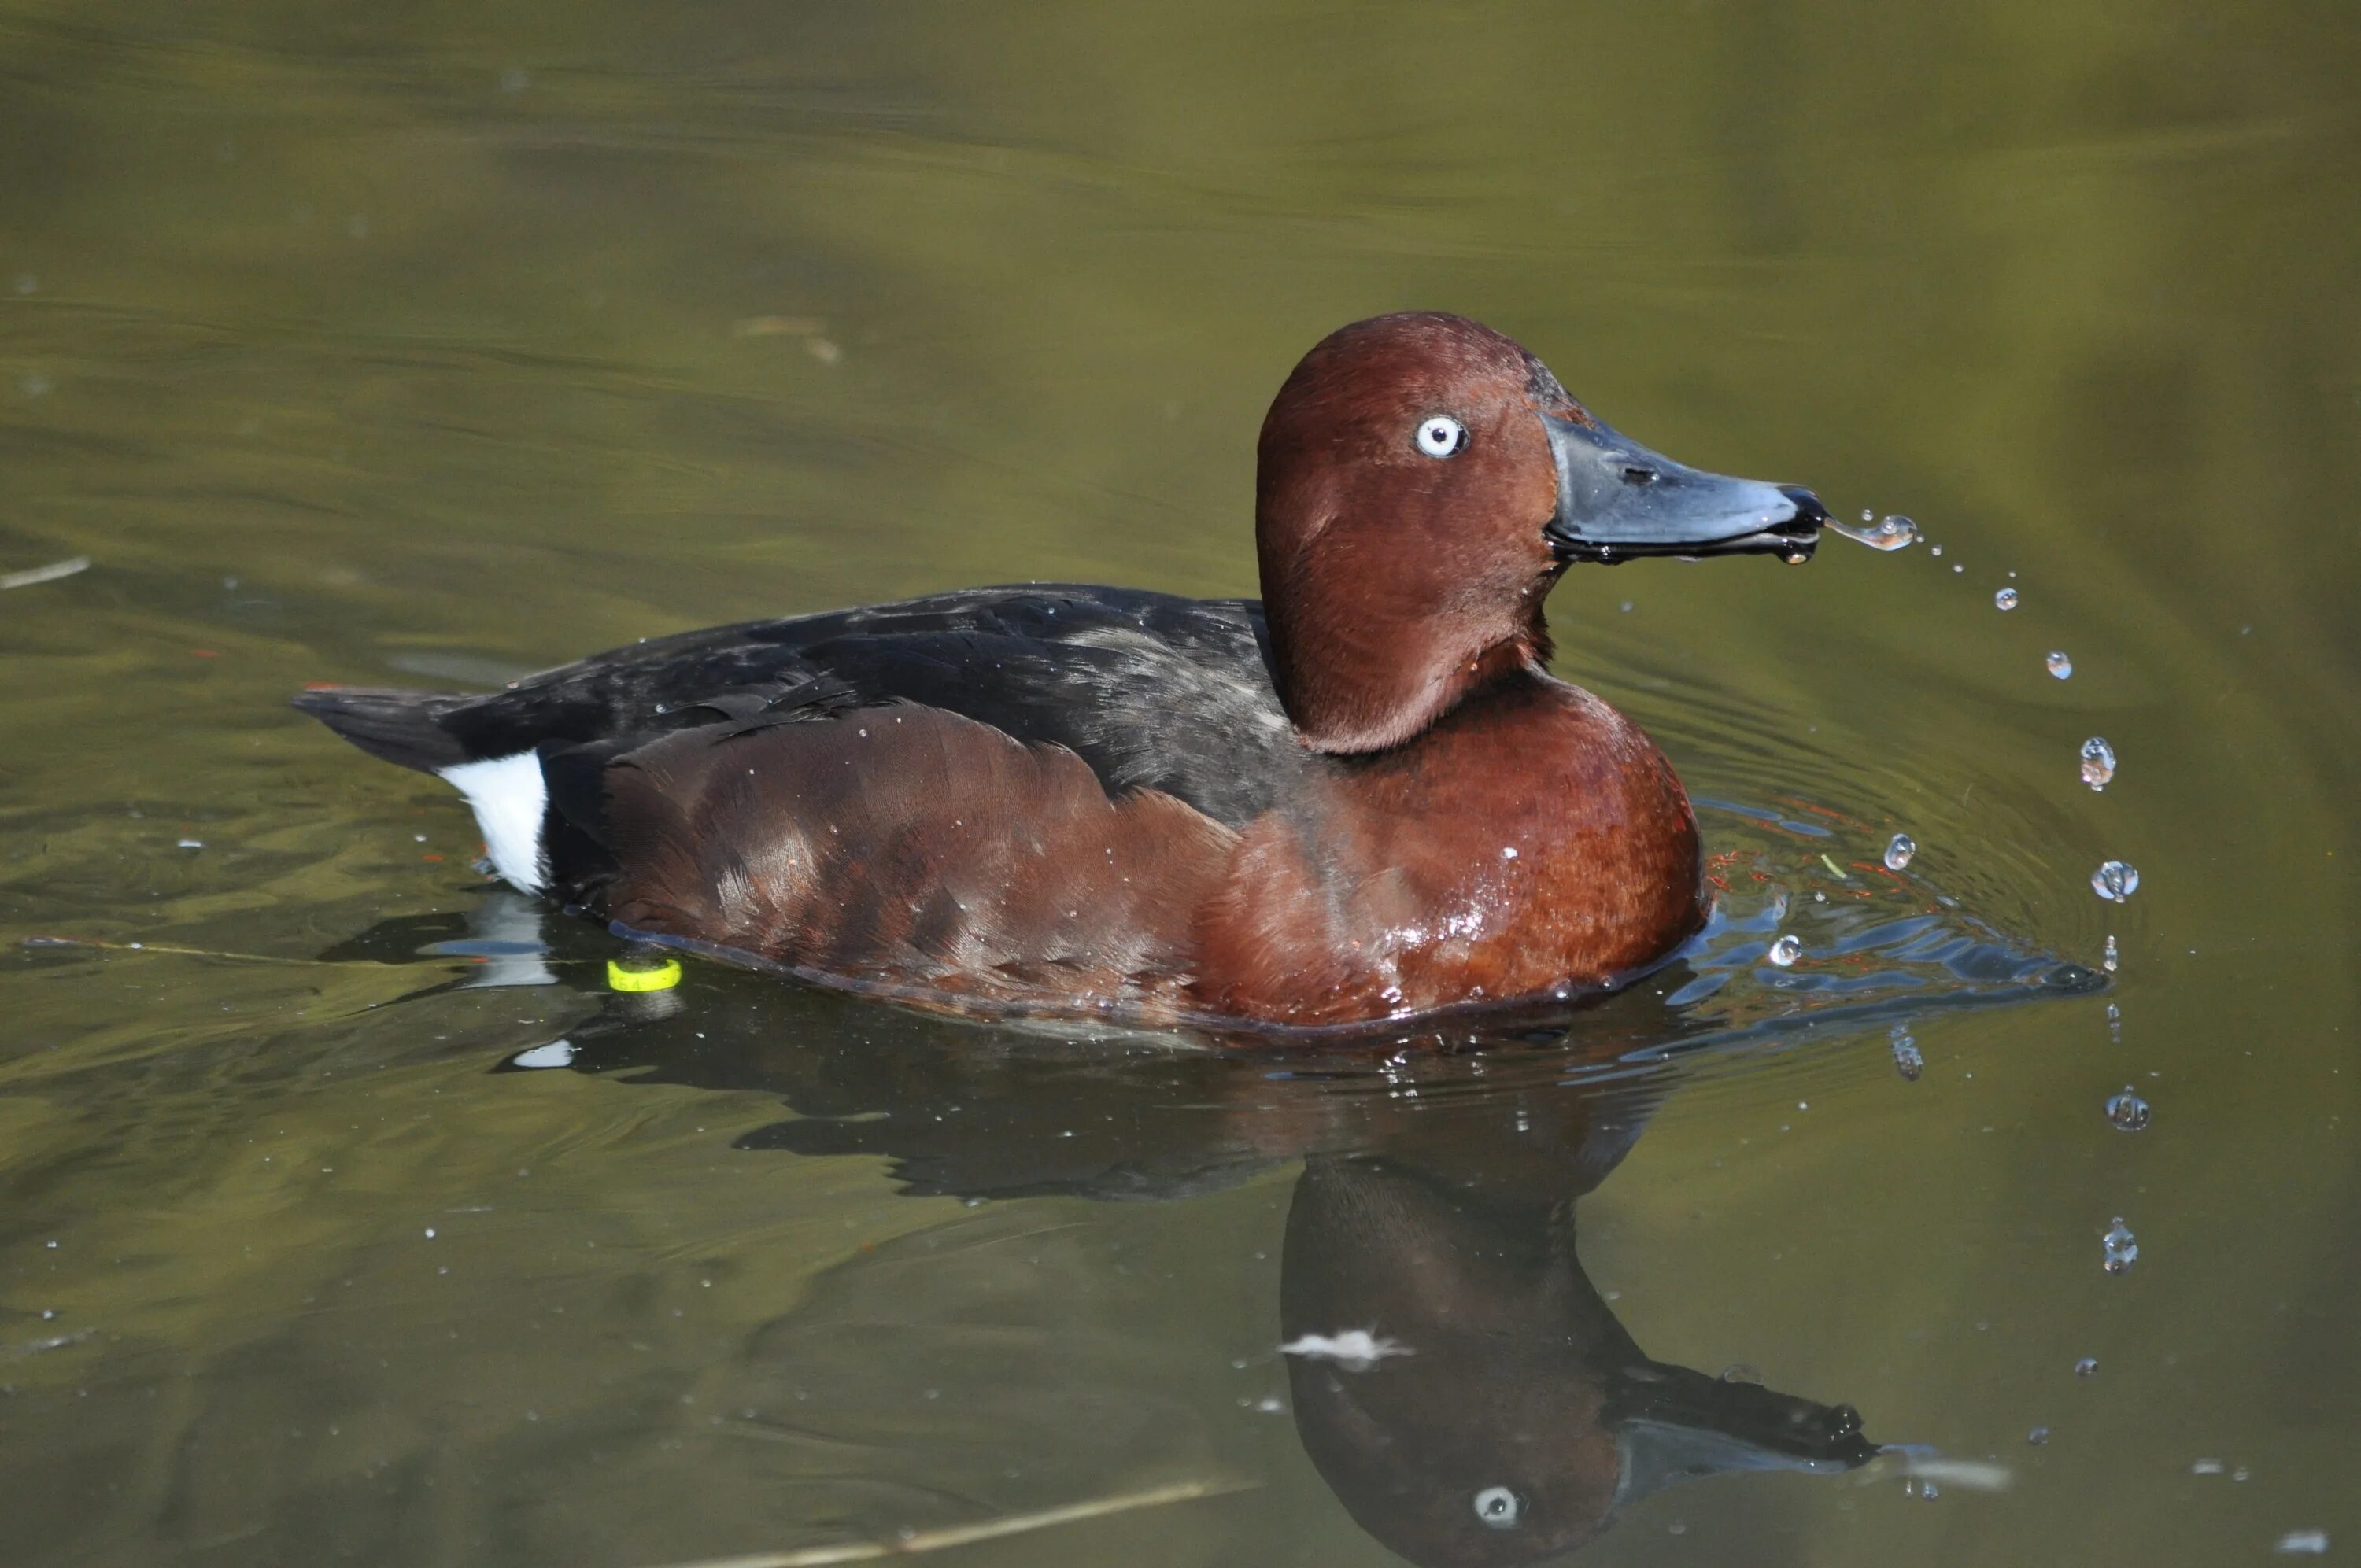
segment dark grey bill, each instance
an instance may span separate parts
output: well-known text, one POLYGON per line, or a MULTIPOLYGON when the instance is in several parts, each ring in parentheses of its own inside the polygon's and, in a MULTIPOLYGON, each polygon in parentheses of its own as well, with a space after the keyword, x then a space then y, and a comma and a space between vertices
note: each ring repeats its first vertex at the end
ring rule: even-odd
POLYGON ((1697 557, 1739 554, 1774 554, 1797 562, 1811 555, 1828 513, 1810 490, 1706 473, 1672 461, 1600 424, 1589 427, 1546 413, 1541 415, 1554 455, 1558 477, 1556 511, 1543 533, 1562 561, 1613 563, 1646 556, 1697 557))

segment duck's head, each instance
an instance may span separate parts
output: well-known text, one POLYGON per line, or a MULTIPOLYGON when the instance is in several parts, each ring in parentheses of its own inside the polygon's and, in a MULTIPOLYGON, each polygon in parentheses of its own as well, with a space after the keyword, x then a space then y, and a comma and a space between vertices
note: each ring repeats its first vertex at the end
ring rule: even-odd
POLYGON ((1301 735, 1315 749, 1340 753, 1381 750, 1419 733, 1488 678, 1548 656, 1542 600, 1570 563, 1762 553, 1798 561, 1811 554, 1827 511, 1808 490, 1706 473, 1672 461, 1619 434, 1575 400, 1540 361, 1510 339, 1462 316, 1405 312, 1342 327, 1304 356, 1280 389, 1263 425, 1258 451, 1257 547, 1281 697, 1301 735))

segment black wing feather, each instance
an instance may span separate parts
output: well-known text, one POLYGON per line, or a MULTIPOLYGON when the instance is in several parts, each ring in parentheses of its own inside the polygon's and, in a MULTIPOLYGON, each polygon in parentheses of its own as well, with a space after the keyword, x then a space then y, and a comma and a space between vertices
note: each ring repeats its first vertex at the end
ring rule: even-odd
MULTIPOLYGON (((711 629, 614 649, 479 696, 334 689, 302 694, 296 704, 374 755, 423 771, 538 749, 554 790, 587 811, 596 772, 610 757, 670 729, 719 723, 752 728, 831 716, 852 707, 906 700, 961 713, 1029 743, 1063 745, 1083 757, 1110 791, 1158 788, 1235 828, 1268 807, 1302 756, 1272 685, 1261 607, 1253 600, 1203 600, 1088 586, 1042 585, 965 590, 897 603, 711 629)), ((595 839, 595 820, 577 821, 595 839)))

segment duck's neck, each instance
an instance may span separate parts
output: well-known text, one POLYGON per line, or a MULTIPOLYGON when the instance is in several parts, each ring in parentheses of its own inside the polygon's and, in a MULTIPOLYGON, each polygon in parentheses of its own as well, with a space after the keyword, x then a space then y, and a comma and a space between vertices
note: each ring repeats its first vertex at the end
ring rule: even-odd
POLYGON ((1521 672, 1540 672, 1554 652, 1542 609, 1555 573, 1517 584, 1445 586, 1422 564, 1391 557, 1360 560, 1360 540, 1332 532, 1290 557, 1261 561, 1265 605, 1279 695, 1303 743, 1314 751, 1344 756, 1386 750, 1421 735, 1474 695, 1521 672))

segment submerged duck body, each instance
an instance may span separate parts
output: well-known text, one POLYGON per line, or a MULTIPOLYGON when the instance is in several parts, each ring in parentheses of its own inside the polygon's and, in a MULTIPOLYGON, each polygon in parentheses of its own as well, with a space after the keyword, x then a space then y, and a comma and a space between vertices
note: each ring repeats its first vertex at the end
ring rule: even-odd
POLYGON ((1686 794, 1657 748, 1606 703, 1550 675, 1542 599, 1570 563, 1665 554, 1809 553, 1825 513, 1809 493, 1695 472, 1646 451, 1596 421, 1516 344, 1461 317, 1421 313, 1376 318, 1332 334, 1295 368, 1266 419, 1258 455, 1257 536, 1264 599, 1204 601, 1083 585, 990 588, 686 634, 620 649, 477 696, 325 687, 296 702, 373 755, 445 777, 467 795, 501 876, 638 933, 757 956, 822 981, 972 1010, 1300 1027, 1346 1025, 1609 986, 1666 957, 1702 920, 1699 845, 1686 794))

